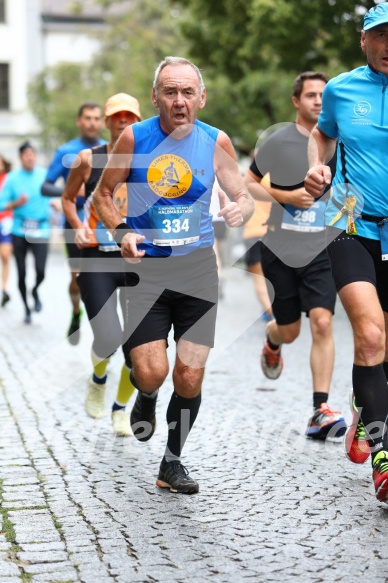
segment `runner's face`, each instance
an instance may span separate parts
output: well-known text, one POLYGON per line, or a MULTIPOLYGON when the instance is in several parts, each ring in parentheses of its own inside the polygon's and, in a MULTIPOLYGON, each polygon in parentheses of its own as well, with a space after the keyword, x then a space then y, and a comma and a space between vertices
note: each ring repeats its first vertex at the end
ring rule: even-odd
POLYGON ((26 148, 20 155, 21 162, 22 168, 30 172, 34 169, 36 159, 36 155, 34 150, 31 148, 26 148))
POLYGON ((77 125, 79 129, 81 137, 86 138, 90 140, 97 140, 102 129, 103 122, 101 109, 97 108, 88 108, 84 109, 82 115, 77 118, 77 125))
POLYGON ((129 125, 131 125, 139 120, 135 114, 131 112, 125 111, 120 111, 110 116, 105 118, 105 124, 111 135, 112 141, 116 141, 121 134, 124 129, 129 125))
POLYGON ((303 126, 303 122, 308 125, 316 123, 322 106, 322 95, 325 85, 324 81, 317 79, 309 79, 304 81, 302 92, 299 98, 293 96, 293 101, 294 105, 297 110, 297 123, 301 123, 303 126))
POLYGON ((366 54, 368 64, 376 71, 381 72, 388 76, 388 24, 384 24, 366 31, 367 32, 362 31, 361 36, 361 48, 366 54))
POLYGON ((206 93, 204 88, 201 93, 199 79, 194 69, 189 65, 184 64, 175 66, 167 65, 160 73, 158 85, 158 95, 153 89, 152 96, 153 103, 159 110, 161 127, 168 135, 176 130, 181 130, 184 136, 190 130, 190 126, 195 122, 198 111, 204 107, 206 99, 206 93))

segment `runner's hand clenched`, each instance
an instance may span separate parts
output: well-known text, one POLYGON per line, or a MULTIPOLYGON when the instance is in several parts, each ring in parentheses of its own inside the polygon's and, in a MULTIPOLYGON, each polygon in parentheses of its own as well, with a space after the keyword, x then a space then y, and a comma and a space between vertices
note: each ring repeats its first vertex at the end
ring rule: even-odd
POLYGON ((139 234, 135 233, 127 233, 123 238, 121 242, 121 253, 123 258, 129 263, 138 263, 142 260, 140 258, 145 255, 145 250, 138 250, 137 245, 141 243, 145 240, 145 237, 139 234))
POLYGON ((223 190, 219 189, 218 193, 220 205, 220 210, 217 216, 219 217, 223 217, 225 221, 229 227, 240 227, 243 223, 243 217, 239 205, 235 202, 231 201, 223 190))

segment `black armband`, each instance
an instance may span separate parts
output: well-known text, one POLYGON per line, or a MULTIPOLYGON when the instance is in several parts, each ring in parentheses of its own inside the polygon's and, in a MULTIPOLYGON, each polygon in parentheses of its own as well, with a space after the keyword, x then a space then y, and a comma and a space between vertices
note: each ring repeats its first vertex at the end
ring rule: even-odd
POLYGON ((54 197, 58 198, 62 196, 63 190, 62 188, 57 187, 52 183, 46 180, 43 184, 41 188, 41 194, 44 196, 50 197, 54 197))
POLYGON ((119 223, 115 228, 112 233, 113 238, 118 245, 121 246, 121 243, 123 238, 126 234, 131 232, 126 223, 119 223))

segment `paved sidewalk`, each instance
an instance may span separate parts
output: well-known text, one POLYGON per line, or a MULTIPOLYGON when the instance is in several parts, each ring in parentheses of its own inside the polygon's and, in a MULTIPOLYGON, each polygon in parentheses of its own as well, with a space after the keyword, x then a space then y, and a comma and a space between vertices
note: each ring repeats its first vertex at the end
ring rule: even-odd
MULTIPOLYGON (((166 438, 165 410, 172 390, 171 377, 161 391, 157 407, 158 427, 152 441, 142 445, 133 438, 113 438, 109 410, 117 385, 123 357, 118 352, 111 360, 105 419, 94 421, 84 411, 85 390, 90 369, 91 332, 84 317, 80 346, 72 347, 63 339, 71 317, 67 289, 70 277, 61 252, 50 253, 47 277, 40 290, 44 311, 33 315, 33 324, 25 326, 13 268, 12 300, 0 313, 0 483, 1 489, 0 582, 75 582, 90 583, 246 581, 349 582, 362 578, 375 583, 388 582, 388 548, 386 542, 388 507, 375 501, 369 463, 355 467, 343 455, 342 445, 316 443, 305 440, 304 432, 311 405, 311 383, 308 362, 309 338, 308 321, 304 320, 300 340, 284 349, 285 369, 279 381, 265 380, 258 364, 265 326, 254 318, 260 314, 251 282, 243 270, 228 268, 224 299, 220 305, 216 343, 205 378, 201 412, 185 448, 183 460, 200 483, 200 493, 192 496, 174 495, 154 485, 166 438)), ((339 307, 335 322, 336 362, 331 401, 332 407, 342 409, 349 421, 348 400, 351 378, 352 338, 343 310, 339 307)))

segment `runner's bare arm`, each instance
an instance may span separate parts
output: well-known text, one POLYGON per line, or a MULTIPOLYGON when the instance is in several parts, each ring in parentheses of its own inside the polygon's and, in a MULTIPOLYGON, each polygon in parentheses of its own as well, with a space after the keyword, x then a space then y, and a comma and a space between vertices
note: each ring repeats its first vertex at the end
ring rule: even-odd
POLYGON ((255 200, 270 202, 274 202, 273 197, 269 193, 263 186, 261 183, 261 179, 257 176, 250 170, 248 170, 244 180, 246 188, 255 200))
POLYGON ((329 137, 325 134, 316 126, 311 133, 309 140, 308 147, 309 169, 305 178, 305 187, 308 193, 316 198, 322 195, 325 189, 332 180, 331 171, 327 163, 335 154, 337 140, 329 137))
POLYGON ((308 209, 314 203, 314 199, 303 187, 291 190, 284 190, 272 187, 270 182, 264 175, 263 179, 256 175, 250 170, 248 170, 245 180, 245 185, 250 193, 255 199, 274 203, 286 204, 290 204, 299 208, 308 209))
POLYGON ((90 149, 85 149, 79 153, 71 169, 62 194, 62 203, 63 211, 68 221, 73 229, 79 229, 84 227, 84 226, 77 213, 76 202, 77 195, 89 178, 91 171, 90 163, 91 151, 90 149))
POLYGON ((123 219, 119 212, 116 208, 113 199, 114 192, 125 182, 129 174, 134 147, 134 138, 132 129, 129 125, 123 132, 119 138, 115 146, 93 195, 93 204, 100 219, 108 229, 114 229, 118 224, 123 223, 123 219))
POLYGON ((224 190, 228 198, 220 194, 220 199, 221 209, 217 216, 223 216, 228 225, 232 227, 240 226, 250 218, 254 210, 254 203, 252 198, 244 186, 243 179, 239 171, 236 155, 230 139, 224 132, 220 131, 218 135, 215 153, 215 172, 222 190, 224 190))

